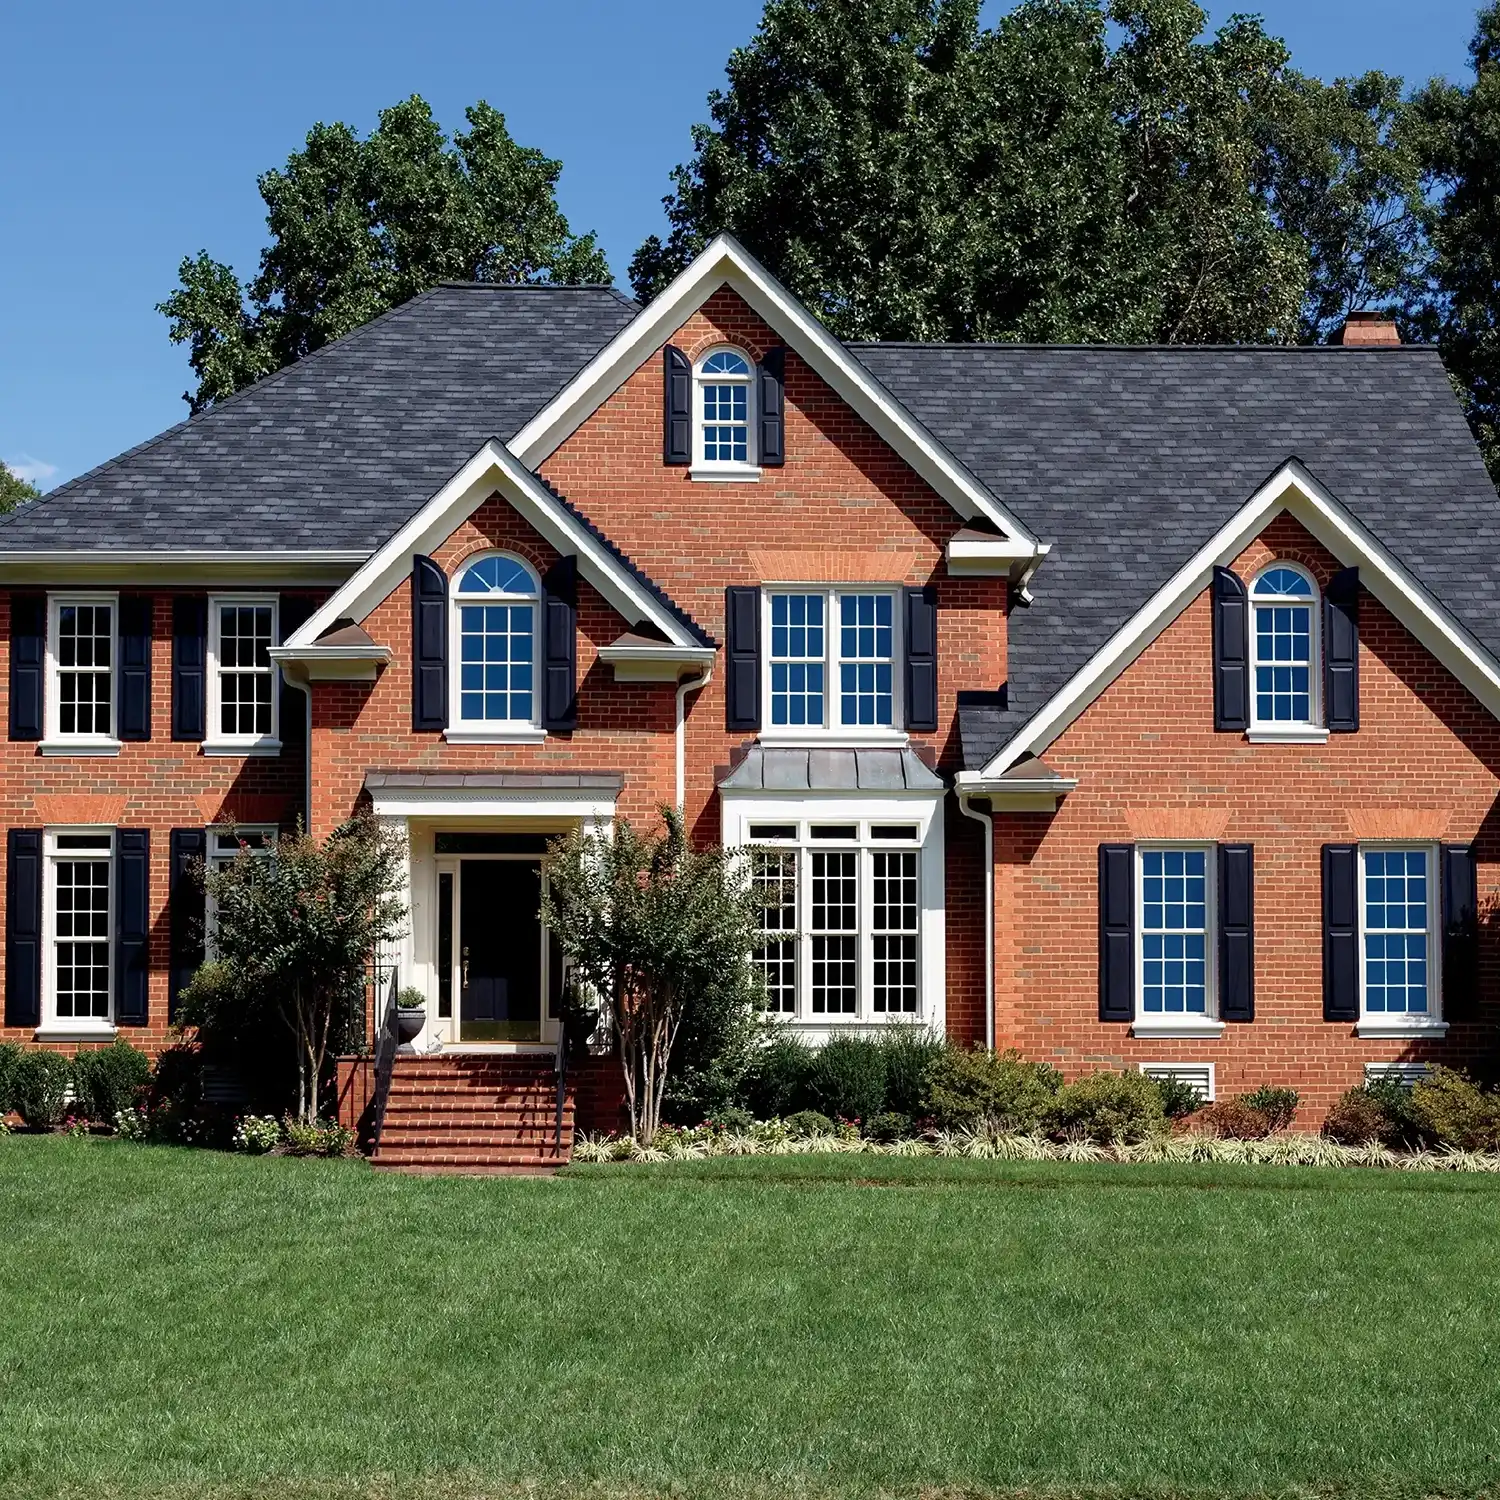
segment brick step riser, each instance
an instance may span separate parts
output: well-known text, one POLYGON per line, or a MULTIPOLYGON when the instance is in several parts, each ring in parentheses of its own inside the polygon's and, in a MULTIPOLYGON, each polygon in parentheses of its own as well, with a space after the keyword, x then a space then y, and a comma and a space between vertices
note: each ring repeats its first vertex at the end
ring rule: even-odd
MULTIPOLYGON (((378 1155, 424 1150, 441 1151, 450 1150, 538 1152, 556 1153, 556 1136, 540 1134, 520 1135, 498 1132, 469 1131, 449 1134, 415 1134, 382 1139, 378 1148, 378 1155)), ((562 1148, 565 1153, 573 1144, 566 1132, 562 1139, 562 1148)))
POLYGON ((461 1166, 494 1167, 557 1166, 567 1164, 566 1154, 531 1152, 475 1152, 455 1150, 447 1151, 428 1150, 394 1155, 377 1154, 373 1161, 374 1166, 461 1166))

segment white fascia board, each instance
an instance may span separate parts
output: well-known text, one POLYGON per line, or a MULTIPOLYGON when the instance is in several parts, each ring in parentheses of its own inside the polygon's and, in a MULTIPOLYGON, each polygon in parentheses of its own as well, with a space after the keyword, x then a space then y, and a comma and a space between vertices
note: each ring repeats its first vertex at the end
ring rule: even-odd
POLYGON ((981 576, 1008 576, 1016 572, 1019 565, 1031 563, 1046 551, 1032 544, 1001 537, 984 540, 956 537, 947 542, 946 551, 947 569, 950 575, 981 576))
POLYGON ((432 551, 497 490, 540 535, 562 554, 578 556, 580 570, 628 623, 648 620, 678 645, 702 645, 618 560, 503 444, 492 438, 327 601, 285 643, 298 648, 315 644, 319 635, 341 617, 363 620, 409 573, 412 555, 432 551))
POLYGON ((150 581, 159 584, 190 584, 281 583, 337 585, 349 577, 352 571, 370 555, 369 549, 326 549, 301 551, 180 549, 61 549, 0 551, 0 581, 82 582, 105 577, 114 582, 150 581))
POLYGON ((622 682, 678 682, 685 671, 699 671, 715 662, 717 651, 711 647, 679 647, 663 643, 659 646, 623 646, 607 645, 599 649, 598 658, 613 667, 615 680, 622 682))
POLYGON ((1208 584, 1214 567, 1228 565, 1282 510, 1292 515, 1345 566, 1359 566, 1361 584, 1493 715, 1500 719, 1500 664, 1298 460, 1285 464, 1020 730, 983 768, 980 777, 995 777, 1027 755, 1039 755, 1128 667, 1208 584))
POLYGON ((283 646, 270 649, 269 656, 295 682, 328 681, 371 681, 376 678, 378 667, 392 659, 392 650, 385 645, 374 644, 367 646, 283 646))
POLYGON ((369 789, 374 814, 380 817, 531 820, 570 819, 608 822, 615 816, 615 800, 595 789, 473 788, 400 786, 369 789))
POLYGON ((966 520, 982 515, 1027 549, 1025 558, 1035 555, 1036 538, 987 491, 903 405, 731 236, 720 234, 540 412, 511 441, 509 447, 529 470, 537 468, 721 286, 737 292, 878 435, 966 520))

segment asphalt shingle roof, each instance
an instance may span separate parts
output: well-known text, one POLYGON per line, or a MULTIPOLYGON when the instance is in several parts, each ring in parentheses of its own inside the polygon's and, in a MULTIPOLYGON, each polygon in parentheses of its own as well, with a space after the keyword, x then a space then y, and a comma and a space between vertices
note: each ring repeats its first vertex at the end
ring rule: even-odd
POLYGON ((1182 348, 864 345, 853 348, 860 359, 994 495, 1054 549, 1032 580, 1033 605, 1013 611, 1009 634, 1009 679, 989 701, 971 701, 960 710, 966 765, 981 767, 1272 474, 1296 456, 1490 652, 1500 657, 1500 507, 1437 354, 1432 348, 1182 348))

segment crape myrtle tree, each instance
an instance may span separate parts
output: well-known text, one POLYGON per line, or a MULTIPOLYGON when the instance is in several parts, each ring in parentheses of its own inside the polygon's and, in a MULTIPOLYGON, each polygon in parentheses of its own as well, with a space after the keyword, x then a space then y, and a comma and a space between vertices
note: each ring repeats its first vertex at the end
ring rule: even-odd
POLYGON ((195 1032, 204 1049, 231 1056, 261 1053, 268 1034, 281 1035, 295 1080, 295 1113, 303 1121, 316 1119, 327 1062, 356 1037, 363 1007, 365 974, 373 954, 402 936, 407 912, 401 895, 405 882, 405 844, 401 836, 368 813, 360 813, 322 840, 300 831, 279 839, 270 857, 258 857, 244 846, 233 860, 201 874, 215 909, 214 954, 180 995, 178 1025, 195 1032))
POLYGON ((607 833, 574 832, 552 843, 542 913, 572 965, 572 982, 600 1003, 602 1018, 618 1043, 633 1137, 648 1146, 659 1127, 676 1043, 684 1028, 707 1016, 716 1027, 727 1017, 751 1015, 761 1003, 762 986, 751 956, 760 943, 765 894, 750 877, 752 851, 693 847, 679 811, 663 807, 660 831, 644 835, 623 818, 607 833))
POLYGON ((608 283, 610 269, 592 234, 574 237, 555 197, 561 163, 512 140, 502 114, 483 101, 466 110, 468 129, 446 138, 425 101, 416 95, 381 112, 377 128, 365 139, 346 123, 316 124, 282 169, 267 171, 258 180, 272 243, 262 252, 259 273, 243 287, 233 269, 202 252, 181 262, 179 286, 158 306, 171 322, 171 339, 187 345, 198 388, 184 396, 195 413, 443 281, 608 283))

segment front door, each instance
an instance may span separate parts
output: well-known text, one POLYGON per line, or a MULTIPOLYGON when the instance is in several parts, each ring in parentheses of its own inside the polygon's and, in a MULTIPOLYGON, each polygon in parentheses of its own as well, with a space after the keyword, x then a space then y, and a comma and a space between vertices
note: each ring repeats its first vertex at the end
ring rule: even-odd
POLYGON ((468 859, 461 861, 459 926, 460 1040, 471 1042, 539 1042, 542 1038, 542 933, 540 915, 541 865, 537 861, 518 859, 468 859))

